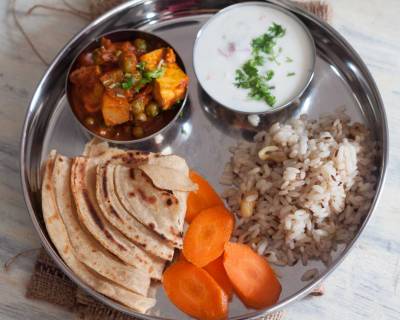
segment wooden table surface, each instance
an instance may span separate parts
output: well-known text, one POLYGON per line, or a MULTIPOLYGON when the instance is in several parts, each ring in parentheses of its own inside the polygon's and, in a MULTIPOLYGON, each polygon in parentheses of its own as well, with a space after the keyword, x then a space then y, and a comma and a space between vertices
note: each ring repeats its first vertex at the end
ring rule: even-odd
MULTIPOLYGON (((377 319, 400 320, 400 90, 400 0, 379 0, 331 0, 332 24, 356 49, 367 64, 375 79, 382 95, 388 116, 390 135, 390 161, 385 187, 377 209, 365 231, 354 249, 341 265, 325 282, 326 294, 322 297, 307 298, 292 305, 286 311, 286 320, 331 319, 352 320, 377 319)), ((25 206, 20 186, 19 171, 19 140, 26 109, 35 88, 46 68, 33 53, 14 23, 8 1, 4 0, 0 2, 0 183, 0 264, 21 251, 41 246, 25 206)), ((35 256, 31 255, 19 259, 8 272, 0 271, 0 319, 74 319, 66 310, 41 302, 24 298, 26 284, 31 274, 35 256)), ((79 18, 57 13, 49 15, 43 9, 30 17, 24 14, 31 5, 40 1, 19 0, 17 4, 18 14, 22 23, 47 60, 51 60, 62 46, 88 22, 79 18)), ((44 0, 39 2, 62 7, 62 0, 44 0)), ((70 0, 71 3, 82 4, 85 0, 70 0)))

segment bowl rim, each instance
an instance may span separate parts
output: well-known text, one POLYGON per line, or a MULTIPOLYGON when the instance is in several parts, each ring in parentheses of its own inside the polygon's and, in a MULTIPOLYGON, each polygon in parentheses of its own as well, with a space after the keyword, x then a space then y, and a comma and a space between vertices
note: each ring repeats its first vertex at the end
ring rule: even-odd
POLYGON ((194 73, 201 88, 203 90, 216 102, 221 106, 236 113, 246 115, 268 115, 282 110, 285 108, 290 106, 300 98, 309 86, 314 76, 317 55, 316 52, 316 47, 314 39, 311 33, 304 23, 295 15, 286 8, 270 2, 256 1, 247 1, 234 4, 224 8, 219 11, 203 24, 196 36, 194 44, 192 57, 194 73), (202 36, 203 32, 212 24, 215 19, 229 11, 245 6, 254 6, 254 5, 266 7, 270 9, 276 10, 281 12, 289 17, 293 20, 302 28, 306 35, 312 52, 312 59, 311 68, 304 84, 299 91, 294 94, 291 99, 282 104, 275 107, 266 105, 270 108, 268 110, 258 112, 239 110, 221 102, 218 98, 209 93, 202 84, 197 72, 195 54, 199 40, 202 36))
POLYGON ((184 98, 179 103, 180 105, 172 119, 157 131, 149 135, 139 139, 119 140, 108 138, 100 135, 87 128, 77 116, 70 100, 70 84, 69 77, 79 57, 90 47, 101 40, 101 38, 115 35, 121 33, 143 34, 158 41, 164 42, 169 47, 173 49, 177 57, 178 63, 185 73, 186 74, 186 69, 183 60, 176 49, 167 41, 161 37, 153 33, 138 29, 122 28, 101 34, 92 40, 75 55, 67 70, 64 88, 67 102, 70 109, 75 119, 79 125, 85 132, 94 137, 113 144, 128 145, 145 142, 153 139, 158 135, 163 133, 171 127, 176 121, 182 112, 187 102, 189 94, 189 86, 186 90, 184 98))

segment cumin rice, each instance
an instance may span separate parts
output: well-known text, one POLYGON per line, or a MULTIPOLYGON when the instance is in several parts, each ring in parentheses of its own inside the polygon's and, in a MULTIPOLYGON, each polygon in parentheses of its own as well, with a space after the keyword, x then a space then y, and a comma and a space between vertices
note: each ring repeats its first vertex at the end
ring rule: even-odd
POLYGON ((285 123, 275 123, 266 131, 259 132, 254 138, 254 142, 242 142, 230 149, 232 156, 221 178, 221 183, 228 186, 223 195, 231 209, 237 215, 237 223, 232 240, 248 244, 261 255, 266 256, 269 261, 277 265, 294 265, 300 259, 305 266, 309 259, 319 259, 328 265, 332 260, 331 253, 341 243, 346 244, 353 238, 369 209, 375 193, 376 177, 374 173, 377 169, 375 163, 377 148, 365 126, 359 123, 351 123, 347 115, 343 113, 322 118, 318 121, 310 121, 304 115, 297 119, 292 119, 285 123))

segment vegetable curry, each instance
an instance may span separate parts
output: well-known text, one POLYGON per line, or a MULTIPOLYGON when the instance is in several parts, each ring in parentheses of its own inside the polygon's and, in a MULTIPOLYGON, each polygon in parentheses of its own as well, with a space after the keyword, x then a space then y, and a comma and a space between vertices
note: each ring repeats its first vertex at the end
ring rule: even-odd
POLYGON ((184 98, 188 86, 189 78, 177 64, 175 52, 170 47, 150 48, 146 40, 138 38, 133 41, 113 42, 106 38, 102 38, 99 48, 81 54, 78 58, 76 66, 70 75, 69 80, 71 85, 70 98, 74 112, 83 125, 94 133, 103 137, 115 140, 128 140, 139 139, 150 135, 158 131, 173 119, 177 111, 176 105, 184 98))

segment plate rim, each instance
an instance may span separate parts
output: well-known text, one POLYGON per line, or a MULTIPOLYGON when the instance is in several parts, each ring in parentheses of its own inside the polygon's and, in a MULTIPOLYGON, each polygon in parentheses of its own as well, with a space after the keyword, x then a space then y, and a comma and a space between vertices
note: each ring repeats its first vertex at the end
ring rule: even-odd
MULTIPOLYGON (((147 0, 132 0, 118 6, 97 18, 74 35, 58 53, 49 66, 36 87, 30 101, 26 112, 20 140, 20 177, 24 200, 34 226, 47 252, 61 269, 73 282, 100 301, 113 308, 124 313, 143 319, 166 319, 161 317, 136 312, 100 294, 88 286, 74 274, 70 268, 66 265, 45 235, 35 214, 30 197, 28 172, 25 165, 29 156, 26 149, 30 139, 28 135, 37 116, 41 111, 42 105, 37 106, 37 101, 41 95, 42 87, 56 65, 67 52, 71 44, 75 42, 84 34, 92 32, 98 24, 123 11, 144 4, 147 0)), ((267 2, 275 4, 297 14, 301 14, 327 31, 358 60, 364 76, 371 86, 381 117, 382 146, 380 176, 376 189, 375 196, 368 213, 354 238, 347 245, 339 258, 318 278, 272 307, 259 311, 251 310, 249 314, 231 317, 228 319, 255 319, 277 311, 308 294, 311 290, 323 281, 340 265, 354 247, 367 225, 381 197, 387 173, 389 148, 389 138, 387 118, 382 98, 375 81, 367 67, 355 49, 331 26, 317 17, 285 0, 263 0, 260 2, 267 2)))

